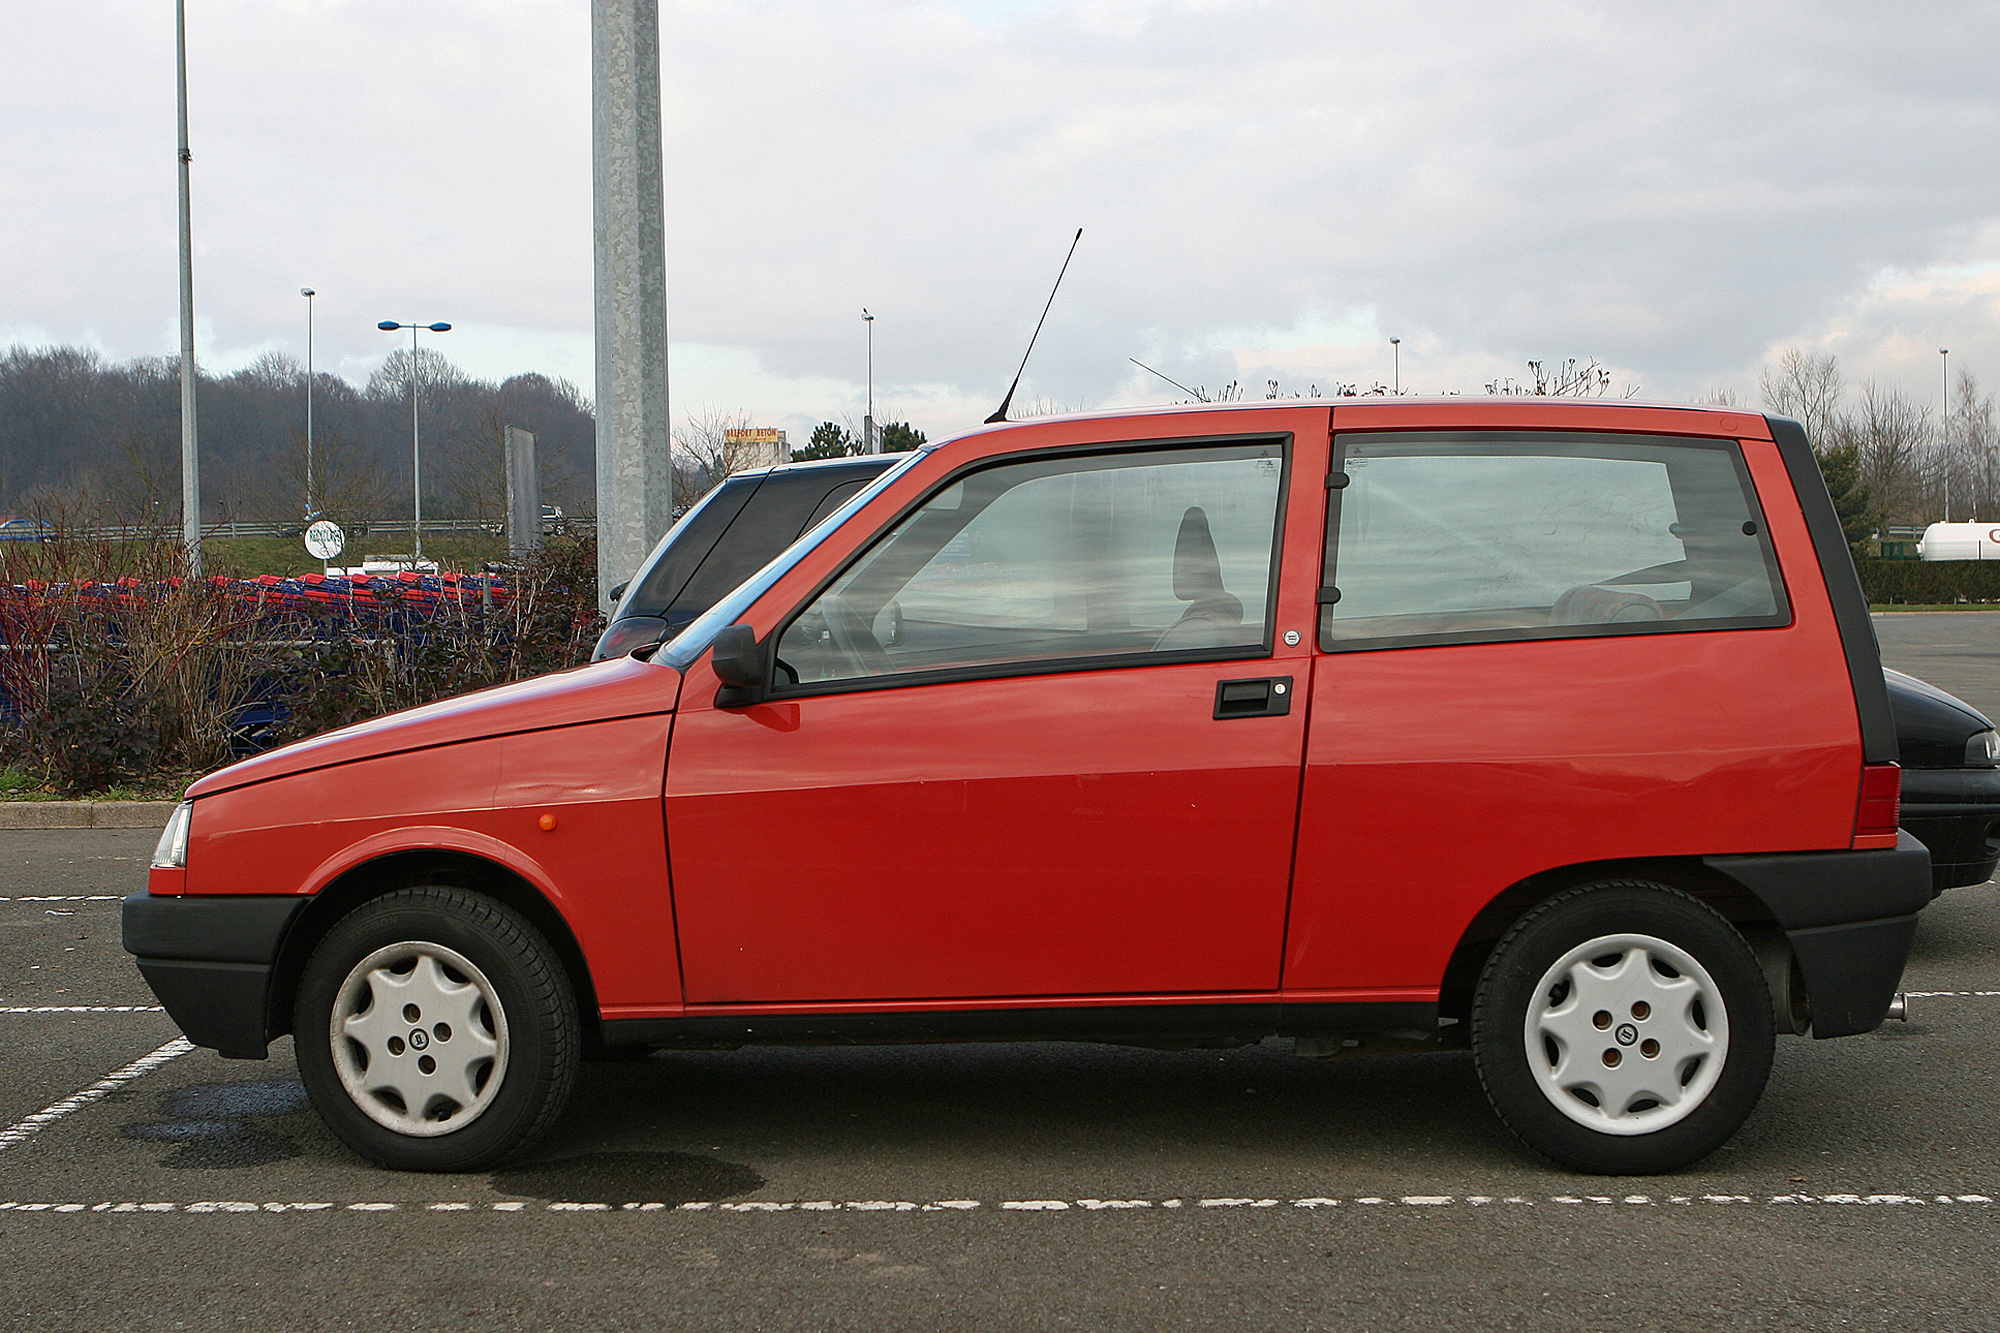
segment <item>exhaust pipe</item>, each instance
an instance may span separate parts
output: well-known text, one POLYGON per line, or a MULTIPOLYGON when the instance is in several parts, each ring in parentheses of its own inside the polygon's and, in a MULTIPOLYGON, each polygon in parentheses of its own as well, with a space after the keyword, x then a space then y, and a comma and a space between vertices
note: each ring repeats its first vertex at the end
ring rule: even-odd
POLYGON ((1907 994, 1903 992, 1896 992, 1891 999, 1885 1014, 1885 1021, 1889 1019, 1907 1022, 1909 1018, 1907 994))

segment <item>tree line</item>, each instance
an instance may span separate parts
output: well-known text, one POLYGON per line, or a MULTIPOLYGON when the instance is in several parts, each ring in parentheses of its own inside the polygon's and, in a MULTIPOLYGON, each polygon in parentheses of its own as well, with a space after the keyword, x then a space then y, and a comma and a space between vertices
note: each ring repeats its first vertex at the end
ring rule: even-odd
MULTIPOLYGON (((590 402, 569 382, 530 372, 495 383, 469 376, 437 352, 397 350, 360 388, 326 371, 313 375, 312 509, 349 525, 411 516, 411 381, 417 380, 426 518, 504 518, 504 432, 511 425, 536 433, 544 500, 588 513, 594 506, 594 426, 590 402)), ((80 521, 178 526, 180 505, 180 366, 176 356, 114 362, 87 348, 16 346, 0 354, 0 511, 11 514, 59 512, 80 521)), ((198 375, 197 396, 204 522, 301 520, 307 509, 306 377, 302 365, 274 351, 231 375, 198 375)))
POLYGON ((1974 375, 1962 371, 1954 384, 1949 413, 1871 379, 1850 387, 1835 357, 1792 348, 1760 376, 1760 394, 1765 408, 1799 420, 1812 444, 1852 545, 1857 548, 1888 525, 1920 527, 1936 521, 2000 520, 2000 419, 1993 394, 1982 395, 1974 375))

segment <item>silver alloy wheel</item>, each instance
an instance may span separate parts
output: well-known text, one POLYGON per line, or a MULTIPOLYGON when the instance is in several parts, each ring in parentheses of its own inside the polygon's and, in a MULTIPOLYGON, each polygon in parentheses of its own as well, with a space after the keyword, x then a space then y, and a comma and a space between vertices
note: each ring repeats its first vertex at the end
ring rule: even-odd
POLYGON ((1568 951, 1545 972, 1526 1013, 1523 1034, 1529 1066, 1542 1093, 1569 1119, 1601 1133, 1626 1136, 1655 1132, 1682 1121, 1703 1103, 1720 1078, 1729 1048, 1728 1014, 1718 985, 1694 957, 1670 942, 1644 934, 1599 936, 1568 951))
POLYGON ((462 954, 430 941, 406 941, 375 950, 354 966, 340 986, 330 1017, 328 1034, 335 1068, 348 1095, 372 1120, 394 1132, 415 1137, 434 1137, 463 1129, 488 1108, 502 1085, 509 1056, 506 1017, 490 980, 462 954))

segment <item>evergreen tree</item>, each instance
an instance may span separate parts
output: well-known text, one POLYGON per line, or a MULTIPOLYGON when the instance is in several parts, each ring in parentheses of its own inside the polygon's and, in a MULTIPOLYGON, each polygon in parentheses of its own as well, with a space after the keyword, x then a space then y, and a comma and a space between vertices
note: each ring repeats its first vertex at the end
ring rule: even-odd
POLYGON ((792 451, 792 461, 805 461, 853 456, 862 452, 862 441, 833 421, 822 421, 813 431, 806 447, 792 451))

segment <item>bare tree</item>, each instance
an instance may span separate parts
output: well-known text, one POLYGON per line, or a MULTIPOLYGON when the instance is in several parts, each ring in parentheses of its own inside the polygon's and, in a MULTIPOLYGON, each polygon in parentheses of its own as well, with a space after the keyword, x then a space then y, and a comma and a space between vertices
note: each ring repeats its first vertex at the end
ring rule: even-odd
POLYGON ((1929 406, 1916 403, 1896 388, 1883 388, 1871 379, 1863 384, 1854 411, 1834 418, 1834 447, 1847 446, 1857 451, 1861 481, 1877 511, 1892 519, 1921 520, 1928 508, 1926 492, 1937 473, 1931 446, 1934 433, 1929 406))
MULTIPOLYGON (((1580 364, 1577 358, 1572 357, 1550 369, 1543 361, 1531 360, 1526 363, 1531 376, 1525 383, 1507 376, 1488 383, 1483 388, 1491 396, 1604 397, 1613 386, 1612 373, 1593 358, 1580 364)), ((1620 396, 1627 399, 1637 395, 1637 384, 1626 384, 1620 396)))
POLYGON ((1808 441, 1817 449, 1828 447, 1832 442, 1844 392, 1842 374, 1832 354, 1812 354, 1796 347, 1783 350, 1776 370, 1767 367, 1760 373, 1759 388, 1764 405, 1770 410, 1798 420, 1807 432, 1808 441))
POLYGON ((536 456, 542 496, 554 502, 573 501, 585 490, 579 457, 588 457, 594 442, 590 404, 568 380, 525 373, 477 393, 453 419, 440 444, 440 473, 446 480, 455 514, 503 523, 506 491, 506 431, 510 426, 526 430, 536 435, 536 456))
POLYGON ((709 408, 686 418, 673 430, 675 506, 677 510, 691 506, 739 467, 745 466, 752 456, 749 447, 728 441, 728 431, 750 429, 752 419, 746 410, 726 411, 709 408))
POLYGON ((1938 447, 1943 456, 1945 473, 1965 517, 1978 522, 1981 514, 1991 517, 2000 516, 2000 422, 1996 422, 1996 407, 1993 395, 1981 396, 1976 378, 1969 372, 1962 371, 1954 390, 1952 410, 1944 423, 1938 447))
MULTIPOLYGON (((402 484, 383 466, 379 458, 344 434, 319 430, 312 443, 312 487, 317 517, 327 518, 357 533, 392 513, 407 508, 402 484)), ((260 497, 262 510, 267 513, 302 515, 306 488, 306 442, 303 429, 294 428, 267 475, 267 491, 260 497)))

